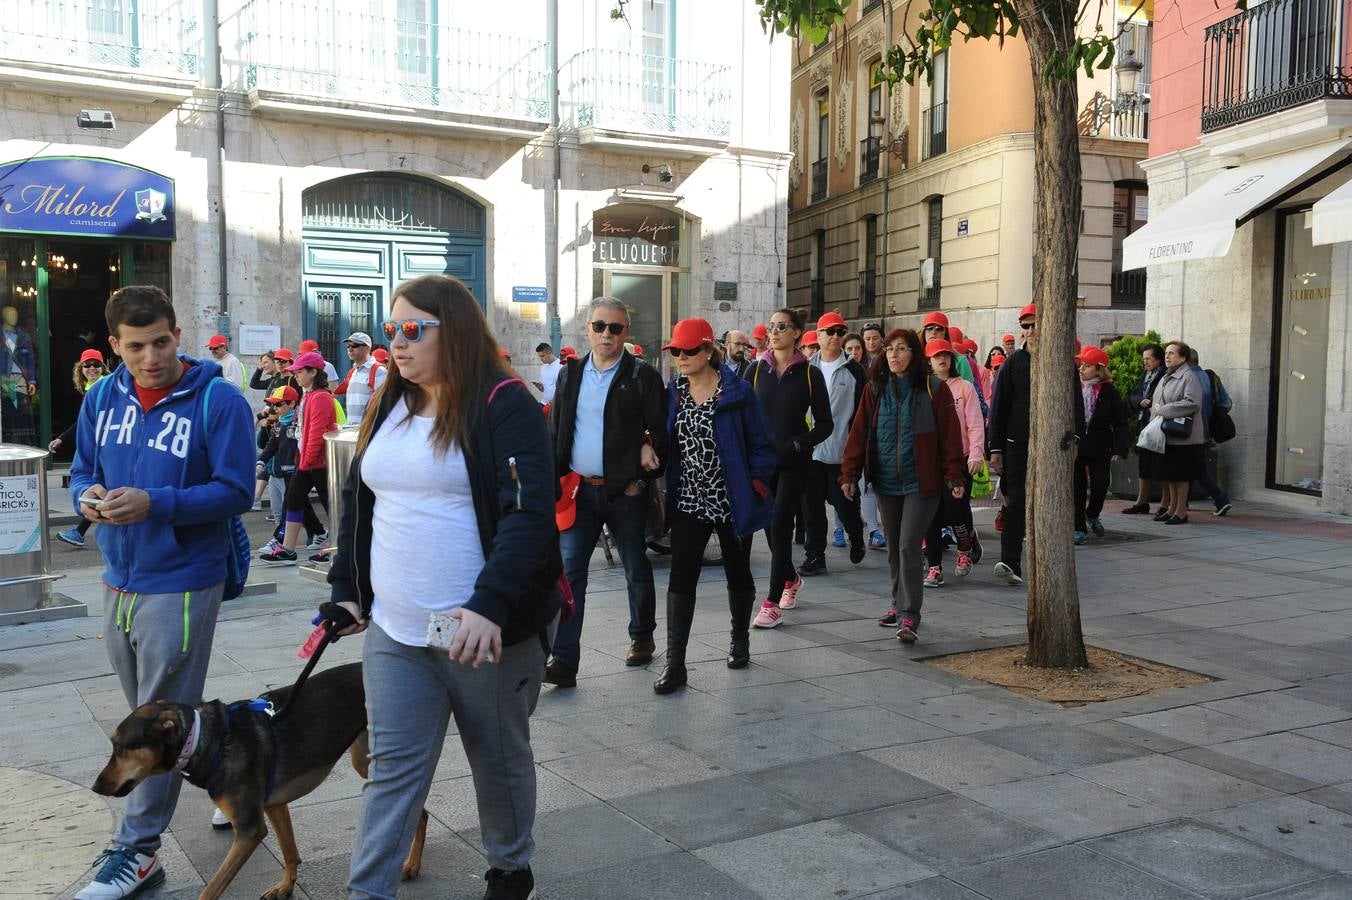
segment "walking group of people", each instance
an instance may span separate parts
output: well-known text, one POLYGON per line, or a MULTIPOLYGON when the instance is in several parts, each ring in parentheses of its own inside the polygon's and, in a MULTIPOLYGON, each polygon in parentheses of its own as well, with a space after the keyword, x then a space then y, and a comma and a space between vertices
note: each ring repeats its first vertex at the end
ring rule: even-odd
MULTIPOLYGON (((509 365, 471 292, 453 278, 431 274, 400 285, 381 329, 389 345, 389 367, 378 366, 368 334, 347 338, 351 369, 341 383, 316 348, 266 353, 248 384, 267 393, 267 409, 257 418, 233 382, 221 360, 181 356, 173 305, 157 287, 125 287, 111 296, 105 314, 121 368, 89 386, 76 428, 71 493, 86 520, 105 530, 105 644, 131 707, 154 700, 200 703, 217 615, 228 577, 228 523, 281 481, 280 558, 293 558, 313 488, 325 503, 322 438, 343 414, 360 422, 355 455, 345 479, 322 616, 340 636, 364 632, 363 669, 371 760, 348 881, 352 897, 394 897, 452 717, 473 772, 490 900, 531 898, 536 785, 528 723, 544 681, 563 689, 578 683, 589 563, 604 528, 613 536, 624 567, 630 611, 626 664, 644 666, 655 657, 656 593, 644 535, 658 478, 671 542, 664 665, 652 689, 670 695, 688 682, 686 657, 706 545, 716 535, 727 583, 730 669, 749 665, 751 627, 774 628, 801 602, 802 575, 823 572, 829 503, 851 563, 861 563, 871 543, 887 550, 893 600, 881 620, 903 643, 918 640, 925 585, 941 586, 947 530, 956 546, 955 575, 967 575, 982 556, 969 501, 984 466, 1003 474, 1006 503, 997 576, 1019 584, 1035 306, 1020 311, 1023 344, 977 362, 975 347, 939 313, 928 317, 921 332, 872 326, 853 336, 837 312, 819 318, 809 354, 801 315, 784 308, 751 336, 732 331, 720 342, 703 318, 679 321, 666 345, 675 373, 669 383, 627 349, 630 312, 620 300, 603 296, 590 303, 584 326, 590 352, 558 359, 547 407, 509 365), (757 531, 765 531, 771 552, 770 583, 758 591, 749 558, 757 531), (793 562, 795 519, 805 523, 806 564, 793 562), (431 645, 430 634, 453 620, 449 648, 431 645), (877 522, 861 502, 871 495, 877 522)), ((164 879, 158 849, 176 802, 182 765, 133 789, 119 829, 80 898, 120 899, 164 879)), ((1100 520, 1101 455, 1126 452, 1104 356, 1091 347, 1078 355, 1085 528, 1100 520)), ((1187 416, 1188 384, 1146 391, 1152 415, 1187 416)), ((1190 473, 1165 467, 1156 478, 1190 473)))

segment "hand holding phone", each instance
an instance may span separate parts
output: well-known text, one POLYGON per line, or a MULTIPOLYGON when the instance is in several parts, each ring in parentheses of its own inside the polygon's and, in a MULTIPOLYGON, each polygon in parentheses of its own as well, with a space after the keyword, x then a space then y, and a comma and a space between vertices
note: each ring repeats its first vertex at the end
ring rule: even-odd
POLYGON ((429 618, 426 635, 427 646, 446 650, 450 649, 456 633, 460 625, 460 619, 451 617, 448 613, 433 612, 429 614, 429 618))

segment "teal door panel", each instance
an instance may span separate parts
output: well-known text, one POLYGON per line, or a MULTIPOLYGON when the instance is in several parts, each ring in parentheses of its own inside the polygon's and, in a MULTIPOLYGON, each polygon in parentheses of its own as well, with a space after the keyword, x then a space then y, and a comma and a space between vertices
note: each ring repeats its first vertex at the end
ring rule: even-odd
POLYGON ((385 294, 384 286, 377 285, 359 286, 307 281, 305 289, 305 334, 316 340, 325 359, 333 363, 339 374, 343 373, 348 365, 347 356, 341 342, 351 333, 360 331, 369 334, 377 345, 384 344, 379 326, 387 314, 382 301, 385 294))

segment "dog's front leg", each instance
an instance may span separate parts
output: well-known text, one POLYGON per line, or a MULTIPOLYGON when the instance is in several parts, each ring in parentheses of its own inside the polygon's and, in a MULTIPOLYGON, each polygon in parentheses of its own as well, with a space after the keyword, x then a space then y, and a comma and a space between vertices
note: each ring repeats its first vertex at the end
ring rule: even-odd
POLYGON ((212 798, 233 824, 234 840, 226 856, 216 872, 200 894, 199 900, 218 900, 259 845, 267 835, 267 827, 257 809, 244 809, 232 803, 230 797, 223 795, 212 798))
POLYGON ((281 881, 260 895, 260 900, 284 900, 292 895, 301 861, 296 842, 287 804, 265 807, 265 812, 275 835, 283 857, 284 873, 281 881))

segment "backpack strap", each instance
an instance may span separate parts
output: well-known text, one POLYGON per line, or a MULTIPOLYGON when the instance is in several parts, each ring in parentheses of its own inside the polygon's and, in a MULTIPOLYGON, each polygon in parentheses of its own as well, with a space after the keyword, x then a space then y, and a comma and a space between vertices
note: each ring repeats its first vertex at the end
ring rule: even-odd
POLYGON ((487 399, 486 405, 490 405, 502 388, 510 384, 519 384, 525 387, 524 381, 519 378, 508 378, 499 382, 491 389, 487 399))

